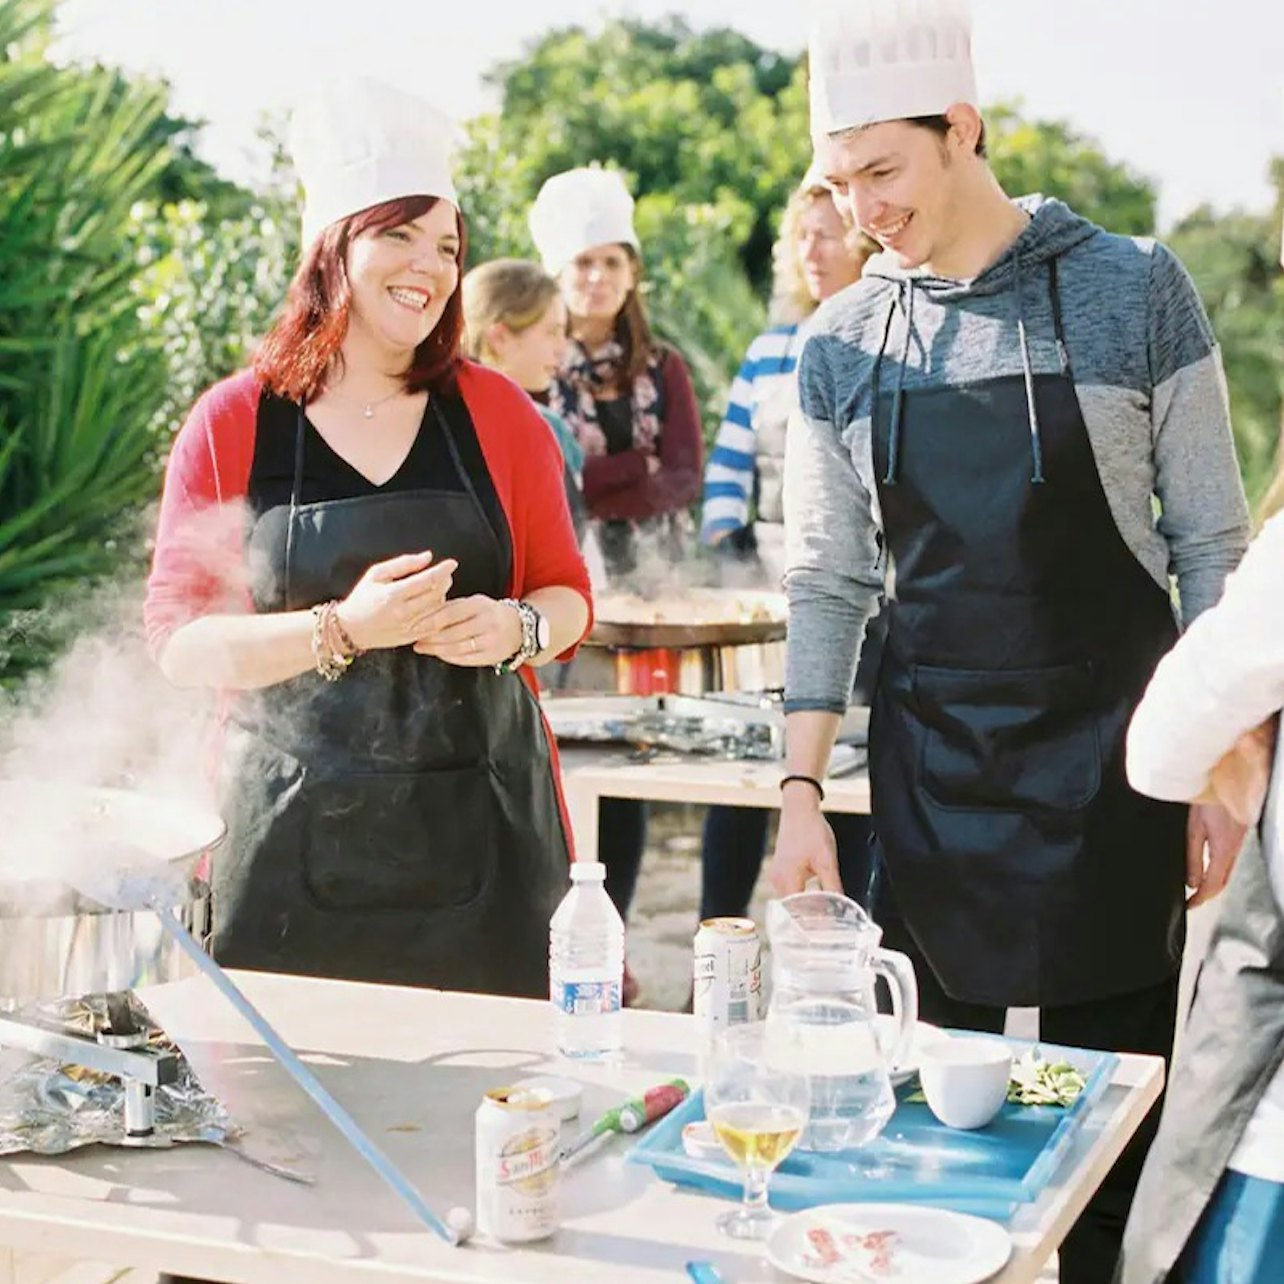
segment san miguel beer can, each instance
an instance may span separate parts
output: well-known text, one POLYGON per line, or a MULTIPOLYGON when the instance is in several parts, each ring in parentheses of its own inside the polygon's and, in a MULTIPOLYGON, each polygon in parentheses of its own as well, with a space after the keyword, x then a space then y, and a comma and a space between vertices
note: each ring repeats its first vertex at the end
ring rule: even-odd
POLYGON ((550 1092, 537 1089, 500 1088, 487 1093, 477 1111, 475 1129, 477 1229, 496 1240, 506 1242, 532 1241, 550 1237, 558 1227, 557 1207, 559 1115, 550 1092))
POLYGON ((761 992, 761 945, 756 925, 751 919, 726 917, 703 920, 694 940, 694 1011, 703 1043, 710 1046, 718 1033, 729 1026, 758 1021, 761 992))

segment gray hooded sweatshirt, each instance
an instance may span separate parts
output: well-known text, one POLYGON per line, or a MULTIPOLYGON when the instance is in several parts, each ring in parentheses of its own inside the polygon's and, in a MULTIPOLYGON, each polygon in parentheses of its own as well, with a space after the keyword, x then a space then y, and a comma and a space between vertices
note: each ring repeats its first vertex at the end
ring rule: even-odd
MULTIPOLYGON (((1049 262, 1056 258, 1067 355, 1105 496, 1120 534, 1140 564, 1165 591, 1175 579, 1184 623, 1213 604, 1246 546, 1250 525, 1231 435, 1224 377, 1214 336, 1192 281, 1172 252, 1155 240, 1111 235, 1055 200, 1032 195, 1018 202, 1033 218, 1005 253, 974 280, 960 281, 900 270, 889 254, 870 259, 862 280, 828 301, 817 314, 799 364, 800 408, 788 431, 785 468, 786 586, 790 608, 785 711, 845 709, 861 637, 884 584, 885 567, 871 445, 871 377, 880 352, 882 388, 937 389, 1013 375, 1055 373, 1061 369, 1049 291, 1049 262)), ((1038 450, 1037 429, 1031 424, 1032 473, 1038 450)))

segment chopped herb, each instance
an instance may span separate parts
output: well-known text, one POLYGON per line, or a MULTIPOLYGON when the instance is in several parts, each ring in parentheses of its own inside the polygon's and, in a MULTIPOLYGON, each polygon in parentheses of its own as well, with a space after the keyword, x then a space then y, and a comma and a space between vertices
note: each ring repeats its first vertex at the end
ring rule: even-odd
POLYGON ((1024 1105, 1042 1105, 1068 1107, 1075 1102, 1087 1083, 1081 1071, 1064 1061, 1050 1063, 1042 1058, 1034 1048, 1014 1063, 1008 1091, 1008 1102, 1024 1105))

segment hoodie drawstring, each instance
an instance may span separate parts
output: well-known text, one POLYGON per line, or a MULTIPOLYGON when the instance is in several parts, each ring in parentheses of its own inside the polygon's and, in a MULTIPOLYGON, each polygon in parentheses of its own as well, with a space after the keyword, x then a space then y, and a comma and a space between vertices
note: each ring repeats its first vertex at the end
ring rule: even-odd
POLYGON ((1017 304, 1017 325, 1027 403, 1027 408, 1033 460, 1031 480, 1032 484, 1042 484, 1045 479, 1043 473, 1041 440, 1032 364, 1024 315, 1021 264, 1018 256, 1015 267, 1015 288, 1017 304))
MULTIPOLYGON (((895 313, 899 306, 905 313, 905 328, 889 430, 887 463, 883 479, 885 485, 894 485, 898 482, 905 376, 912 336, 915 293, 915 279, 911 277, 900 280, 897 294, 890 299, 875 360, 871 381, 872 404, 875 414, 879 403, 881 366, 888 346, 895 313)), ((1015 260, 1015 289, 1017 305, 1017 328, 1026 398, 1032 457, 1031 483, 1037 485, 1045 482, 1041 433, 1035 386, 1035 379, 1024 310, 1024 294, 1020 257, 1015 260)), ((1049 290, 1061 375, 1074 378, 1064 332, 1059 289, 1057 262, 1055 258, 1049 261, 1049 290)))
POLYGON ((894 294, 889 301, 871 376, 871 424, 877 413, 880 396, 881 372, 882 363, 888 342, 897 304, 897 299, 894 294))
MULTIPOLYGON (((905 373, 911 344, 915 293, 915 283, 912 277, 907 280, 908 292, 908 302, 906 309, 905 334, 898 369, 898 374, 890 422, 887 466, 883 480, 885 485, 893 485, 897 483, 905 373)), ((890 309, 884 335, 884 346, 890 329, 892 315, 900 296, 894 300, 890 309)))

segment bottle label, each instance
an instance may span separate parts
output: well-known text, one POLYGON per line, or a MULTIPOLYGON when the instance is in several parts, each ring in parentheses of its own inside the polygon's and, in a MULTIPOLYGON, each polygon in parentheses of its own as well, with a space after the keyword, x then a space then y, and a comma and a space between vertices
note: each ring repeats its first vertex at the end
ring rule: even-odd
POLYGON ((583 1016, 607 1014, 619 1011, 621 1007, 621 984, 616 981, 555 981, 551 988, 552 1005, 563 1013, 573 1016, 583 1016))

